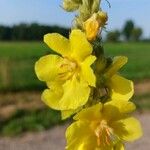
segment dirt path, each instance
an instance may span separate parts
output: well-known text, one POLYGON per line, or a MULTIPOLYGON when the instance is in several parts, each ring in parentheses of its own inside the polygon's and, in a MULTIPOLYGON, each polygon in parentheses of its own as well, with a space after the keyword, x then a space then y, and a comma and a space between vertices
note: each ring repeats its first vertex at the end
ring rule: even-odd
MULTIPOLYGON (((0 137, 0 150, 64 150, 65 144, 65 137, 64 139, 65 130, 66 126, 58 126, 50 130, 39 133, 29 133, 17 138, 4 138, 0 137)), ((0 100, 2 99, 4 101, 0 101, 0 113, 0 117, 8 118, 10 114, 18 108, 22 109, 23 108, 29 109, 33 109, 33 105, 35 109, 36 109, 40 107, 43 107, 43 104, 40 99, 41 93, 39 92, 20 92, 16 93, 9 93, 5 94, 1 93, 0 96, 0 100)), ((142 125, 144 132, 144 136, 139 140, 133 143, 129 144, 126 145, 126 150, 149 150, 150 148, 150 113, 146 113, 141 115, 137 115, 142 124, 142 125)), ((141 83, 136 83, 135 90, 136 95, 141 95, 150 92, 150 79, 149 81, 145 81, 141 83)))
MULTIPOLYGON (((64 150, 65 144, 64 134, 65 132, 66 126, 59 126, 50 130, 39 133, 29 134, 27 134, 21 137, 10 139, 12 138, 0 138, 0 150, 64 150)), ((137 118, 141 121, 144 132, 144 136, 139 140, 133 143, 127 144, 126 146, 126 150, 149 150, 150 146, 150 125, 149 127, 150 121, 150 114, 148 113, 144 113, 146 114, 138 115, 137 114, 137 118)))
POLYGON ((135 94, 138 95, 142 95, 146 93, 150 93, 150 80, 146 80, 135 84, 135 94))
MULTIPOLYGON (((33 91, 20 91, 18 92, 12 92, 4 93, 0 93, 0 116, 4 117, 5 115, 5 114, 9 116, 9 114, 10 114, 17 109, 35 109, 40 108, 45 106, 41 100, 41 93, 43 92, 33 91)), ((150 93, 150 80, 146 80, 141 82, 135 83, 135 95, 142 95, 148 93, 150 93)))

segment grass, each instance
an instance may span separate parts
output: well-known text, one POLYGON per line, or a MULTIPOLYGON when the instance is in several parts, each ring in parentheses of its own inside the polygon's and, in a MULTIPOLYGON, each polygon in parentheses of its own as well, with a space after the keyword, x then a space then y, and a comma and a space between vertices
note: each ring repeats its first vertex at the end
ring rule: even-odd
POLYGON ((41 89, 44 85, 40 82, 38 81, 36 76, 34 72, 34 65, 37 60, 42 56, 47 54, 50 50, 42 43, 38 42, 11 42, 4 42, 0 43, 0 76, 1 74, 0 81, 0 89, 5 91, 12 90, 21 90, 32 89, 36 90, 37 89, 41 89))
POLYGON ((48 53, 49 49, 48 48, 44 43, 38 42, 0 42, 0 57, 5 59, 7 59, 5 58, 10 59, 18 61, 17 60, 33 59, 38 57, 42 57, 40 56, 43 55, 47 53, 48 53))
POLYGON ((129 62, 126 65, 121 72, 123 75, 133 80, 142 80, 146 78, 150 78, 150 43, 119 43, 115 44, 113 43, 109 43, 105 45, 105 50, 107 55, 112 56, 123 55, 128 57, 129 58, 129 62))
MULTIPOLYGON (((44 84, 39 81, 38 80, 34 72, 34 65, 35 63, 40 57, 45 55, 52 51, 44 44, 39 42, 0 42, 0 90, 6 91, 11 90, 11 91, 20 90, 39 90, 43 88, 44 84)), ((109 43, 105 44, 105 51, 108 57, 109 56, 124 55, 129 57, 129 61, 128 63, 121 72, 122 74, 131 79, 137 80, 141 80, 145 78, 149 78, 150 76, 150 62, 149 64, 150 56, 150 43, 116 43, 118 44, 112 43, 109 43)))
POLYGON ((150 110, 150 93, 144 93, 146 94, 138 95, 137 95, 133 97, 134 101, 134 102, 136 105, 138 110, 140 111, 141 110, 145 110, 143 111, 147 110, 150 110))
POLYGON ((52 110, 48 108, 44 108, 46 109, 40 109, 32 111, 22 110, 16 110, 16 112, 8 119, 0 122, 0 134, 6 136, 11 136, 18 135, 24 132, 28 131, 40 131, 44 130, 49 129, 49 128, 59 124, 64 123, 61 121, 60 114, 60 113, 56 111, 52 110))

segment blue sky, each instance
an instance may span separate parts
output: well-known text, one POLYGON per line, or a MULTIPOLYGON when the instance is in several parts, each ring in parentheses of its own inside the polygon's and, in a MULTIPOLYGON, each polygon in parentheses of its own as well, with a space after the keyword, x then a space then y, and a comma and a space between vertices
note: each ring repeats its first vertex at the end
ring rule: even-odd
MULTIPOLYGON (((26 23, 36 22, 46 24, 56 24, 66 26, 71 26, 71 24, 74 14, 64 12, 60 7, 62 0, 0 0, 0 24, 11 25, 16 24, 22 22, 28 22, 26 23)), ((112 7, 109 10, 109 8, 106 1, 102 0, 102 6, 103 10, 107 11, 109 15, 109 20, 107 29, 108 31, 112 29, 119 28, 120 30, 126 19, 132 19, 135 21, 136 25, 142 27, 144 30, 144 35, 148 37, 149 36, 150 38, 150 0, 109 0, 109 3, 110 1, 112 7)))

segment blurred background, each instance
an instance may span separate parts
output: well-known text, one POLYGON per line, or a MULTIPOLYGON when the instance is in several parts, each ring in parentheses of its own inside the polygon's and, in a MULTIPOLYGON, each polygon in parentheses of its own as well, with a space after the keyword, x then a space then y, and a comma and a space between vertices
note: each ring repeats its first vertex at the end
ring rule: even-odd
MULTIPOLYGON (((75 14, 73 13, 66 13, 61 7, 62 0, 27 0, 23 1, 17 0, 0 0, 0 137, 4 137, 4 136, 11 137, 19 136, 28 132, 43 131, 60 124, 64 125, 64 122, 60 121, 60 116, 59 112, 54 111, 45 106, 40 99, 41 91, 45 88, 45 84, 40 82, 37 78, 34 71, 34 63, 42 56, 49 53, 50 49, 43 43, 43 35, 47 33, 57 32, 67 37, 75 14)), ((108 12, 109 18, 108 24, 106 30, 103 31, 103 41, 106 55, 112 57, 118 55, 123 55, 128 56, 129 60, 128 64, 121 70, 121 74, 130 79, 134 80, 135 84, 135 95, 132 100, 137 104, 137 111, 142 113, 143 117, 150 109, 150 21, 148 17, 150 13, 150 0, 109 0, 111 7, 110 9, 107 1, 102 0, 102 7, 104 11, 108 12)), ((4 145, 6 146, 7 140, 0 138, 0 144, 2 144, 4 150, 4 145)), ((56 150, 57 148, 51 148, 51 150, 56 150)))

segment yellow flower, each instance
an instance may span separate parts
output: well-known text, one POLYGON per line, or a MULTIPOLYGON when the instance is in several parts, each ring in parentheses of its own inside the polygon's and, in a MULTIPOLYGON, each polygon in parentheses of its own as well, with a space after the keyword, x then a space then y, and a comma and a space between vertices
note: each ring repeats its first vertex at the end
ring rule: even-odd
POLYGON ((124 150, 124 142, 129 141, 133 141, 141 137, 142 133, 141 127, 139 123, 135 118, 131 117, 127 115, 132 112, 135 108, 134 104, 130 102, 126 101, 110 101, 110 102, 103 104, 100 103, 91 107, 84 109, 73 118, 77 121, 70 126, 68 128, 66 132, 67 143, 66 150, 124 150))
POLYGON ((108 69, 105 74, 106 80, 106 84, 109 88, 111 92, 111 99, 130 100, 129 99, 133 96, 134 90, 133 83, 132 81, 127 79, 123 77, 118 74, 117 73, 120 68, 125 64, 126 64, 128 59, 126 58, 128 57, 122 56, 117 56, 119 57, 115 57, 112 64, 108 69))
POLYGON ((99 11, 98 13, 94 13, 88 20, 84 22, 84 29, 86 33, 87 39, 90 41, 96 40, 95 39, 98 33, 100 28, 104 26, 107 20, 107 14, 105 12, 99 11))
POLYGON ((85 34, 79 30, 73 30, 70 35, 69 40, 61 35, 56 33, 48 34, 44 36, 44 41, 51 49, 60 54, 61 55, 55 55, 53 54, 42 57, 39 61, 36 62, 35 69, 36 73, 38 77, 41 81, 46 81, 49 88, 44 91, 42 95, 42 100, 49 106, 54 109, 60 110, 64 110, 68 112, 73 111, 79 107, 84 105, 88 100, 90 92, 90 86, 95 86, 96 79, 92 69, 90 66, 95 61, 96 57, 91 55, 92 51, 92 46, 87 40, 85 34))

